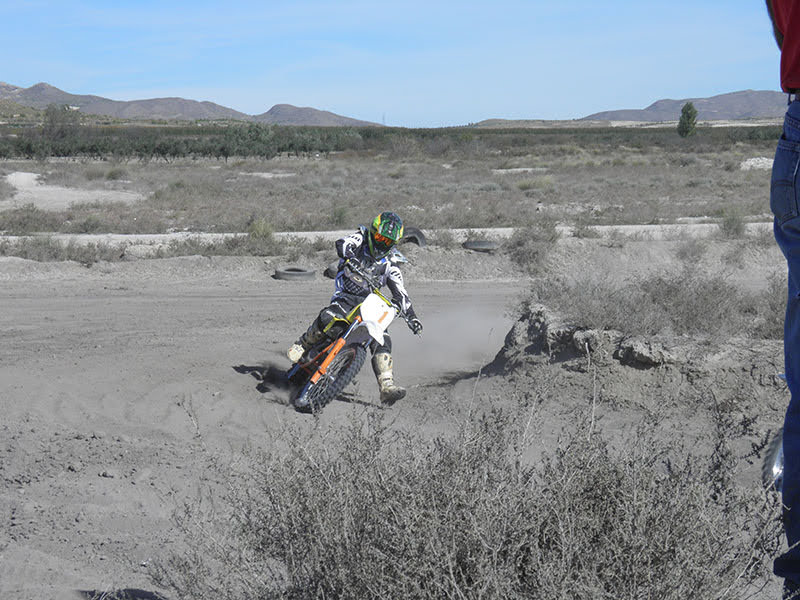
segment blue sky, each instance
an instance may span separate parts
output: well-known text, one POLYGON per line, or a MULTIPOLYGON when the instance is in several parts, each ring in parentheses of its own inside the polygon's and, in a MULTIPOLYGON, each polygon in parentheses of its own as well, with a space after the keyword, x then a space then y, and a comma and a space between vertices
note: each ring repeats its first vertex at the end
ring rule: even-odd
POLYGON ((310 106, 347 116, 396 126, 419 127, 461 125, 489 118, 572 119, 603 110, 644 107, 661 98, 703 97, 746 89, 779 89, 779 55, 762 0, 571 1, 409 1, 404 2, 295 0, 254 2, 231 0, 227 2, 83 1, 58 2, 0 0, 0 80, 23 88, 43 81, 69 92, 127 100, 171 96, 212 101, 249 114, 261 114, 277 103, 310 106))

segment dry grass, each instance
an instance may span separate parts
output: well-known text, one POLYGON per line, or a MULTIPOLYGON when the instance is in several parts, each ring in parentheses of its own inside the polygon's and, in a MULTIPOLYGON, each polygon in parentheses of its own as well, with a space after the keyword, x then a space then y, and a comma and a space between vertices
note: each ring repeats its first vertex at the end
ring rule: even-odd
POLYGON ((510 239, 504 244, 503 249, 518 266, 532 274, 537 274, 541 272, 548 256, 560 237, 556 221, 552 216, 543 214, 525 227, 519 227, 515 229, 510 239))
POLYGON ((40 236, 12 243, 0 239, 0 256, 12 256, 42 262, 75 261, 88 266, 99 261, 120 261, 124 256, 124 247, 119 245, 99 244, 78 244, 71 242, 65 245, 47 236, 40 236))
POLYGON ((4 172, 0 171, 0 201, 7 200, 11 199, 16 192, 15 188, 9 184, 7 182, 3 176, 2 178, 3 173, 4 172))
MULTIPOLYGON (((533 298, 564 315, 576 325, 596 329, 611 329, 634 335, 687 335, 714 340, 740 336, 780 339, 783 334, 783 306, 785 302, 785 277, 775 276, 770 278, 767 292, 755 293, 734 283, 724 274, 708 274, 687 266, 679 270, 650 275, 624 282, 616 281, 602 275, 585 276, 570 280, 558 276, 534 281, 533 298)), ((702 245, 687 245, 678 250, 684 253, 687 261, 694 260, 699 252, 705 251, 702 245)))
POLYGON ((378 418, 356 421, 325 436, 315 429, 305 435, 290 429, 270 450, 248 452, 235 466, 219 465, 219 475, 227 475, 229 494, 223 503, 189 505, 176 516, 186 539, 152 571, 155 581, 178 598, 530 598, 535 599, 658 598, 664 600, 737 598, 768 578, 779 527, 777 499, 757 490, 739 488, 733 481, 734 462, 726 441, 731 432, 724 418, 717 419, 712 453, 687 451, 677 434, 666 439, 655 420, 646 421, 617 445, 581 418, 541 460, 532 463, 523 458, 537 442, 519 412, 487 408, 485 414, 467 419, 456 433, 425 440, 416 432, 391 430, 378 418))
POLYGON ((435 152, 417 139, 394 136, 385 154, 347 152, 317 159, 285 158, 234 161, 186 160, 164 163, 5 162, 4 170, 38 171, 48 184, 91 189, 121 189, 142 193, 146 199, 135 207, 74 207, 70 215, 58 214, 61 223, 96 216, 103 231, 132 232, 161 232, 168 228, 216 231, 244 231, 253 218, 264 217, 281 230, 312 230, 363 221, 381 210, 392 209, 404 216, 408 224, 424 228, 474 228, 490 226, 513 226, 534 220, 542 209, 563 223, 591 225, 672 222, 678 217, 695 216, 722 217, 733 211, 743 219, 766 214, 769 171, 739 171, 737 164, 746 158, 771 154, 775 140, 742 142, 717 149, 698 146, 680 152, 674 147, 613 145, 601 138, 588 137, 579 145, 573 142, 537 144, 534 138, 522 138, 519 146, 511 137, 504 146, 467 152, 466 142, 455 156, 451 150, 435 152), (257 173, 292 173, 290 177, 266 179, 257 173), (498 169, 527 168, 536 171, 494 172, 498 169))
MULTIPOLYGON (((248 229, 248 235, 227 238, 221 241, 204 241, 198 238, 191 238, 172 242, 168 246, 159 248, 154 254, 154 258, 166 258, 182 256, 283 256, 289 261, 295 261, 302 257, 314 257, 321 252, 333 255, 331 243, 319 238, 311 241, 300 237, 295 237, 279 240, 274 237, 271 226, 262 219, 252 222, 248 229)), ((75 261, 87 265, 102 261, 114 262, 126 259, 125 244, 115 245, 99 243, 80 244, 73 242, 64 243, 46 235, 12 240, 0 240, 0 256, 13 256, 41 262, 75 261)), ((324 259, 332 259, 331 255, 324 259)))

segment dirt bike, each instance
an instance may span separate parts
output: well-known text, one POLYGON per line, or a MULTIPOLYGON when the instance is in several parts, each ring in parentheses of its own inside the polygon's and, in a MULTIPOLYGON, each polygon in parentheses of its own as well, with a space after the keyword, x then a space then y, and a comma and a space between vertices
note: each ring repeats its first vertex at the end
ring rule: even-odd
MULTIPOLYGON (((306 351, 301 359, 290 368, 286 375, 290 383, 292 404, 300 412, 320 412, 324 406, 337 397, 354 378, 363 366, 369 345, 374 342, 381 346, 384 342, 384 334, 391 322, 398 316, 409 322, 410 318, 399 305, 381 293, 379 281, 364 269, 358 261, 349 260, 343 265, 350 270, 351 276, 371 291, 365 299, 344 318, 335 318, 328 329, 326 338, 306 351)), ((396 263, 408 262, 398 251, 390 259, 396 263)))

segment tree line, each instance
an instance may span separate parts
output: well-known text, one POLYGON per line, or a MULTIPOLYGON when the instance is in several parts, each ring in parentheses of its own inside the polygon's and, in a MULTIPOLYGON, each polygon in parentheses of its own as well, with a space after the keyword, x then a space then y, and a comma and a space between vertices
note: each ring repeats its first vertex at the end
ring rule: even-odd
POLYGON ((744 127, 704 128, 701 135, 694 135, 691 140, 679 139, 674 130, 654 128, 583 128, 576 122, 576 128, 544 129, 488 129, 469 127, 414 129, 387 127, 347 127, 283 126, 254 123, 197 123, 189 125, 103 125, 84 123, 78 113, 65 107, 50 106, 45 110, 42 125, 29 127, 11 126, 0 127, 0 159, 20 158, 44 160, 50 157, 107 158, 122 160, 172 160, 180 158, 212 158, 226 160, 230 157, 255 157, 268 159, 284 153, 299 155, 350 151, 384 153, 397 157, 421 155, 436 156, 452 155, 457 157, 496 154, 498 150, 514 154, 535 146, 572 144, 576 146, 622 144, 645 149, 649 147, 684 148, 691 142, 691 150, 703 152, 705 146, 718 150, 720 144, 748 141, 774 141, 780 133, 779 127, 744 127))

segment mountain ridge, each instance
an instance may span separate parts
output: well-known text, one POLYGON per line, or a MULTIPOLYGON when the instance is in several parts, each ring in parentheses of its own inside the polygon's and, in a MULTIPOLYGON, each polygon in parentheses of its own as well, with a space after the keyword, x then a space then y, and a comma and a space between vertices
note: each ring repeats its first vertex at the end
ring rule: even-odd
POLYGON ((0 81, 0 100, 8 100, 17 104, 41 110, 52 104, 66 105, 78 108, 82 113, 126 119, 189 120, 214 120, 219 119, 249 121, 283 125, 350 126, 378 126, 377 123, 368 122, 309 107, 297 107, 287 104, 277 104, 267 111, 258 115, 249 115, 209 101, 198 101, 175 97, 120 101, 93 95, 71 94, 44 82, 24 88, 0 81))
POLYGON ((786 111, 787 97, 785 93, 775 91, 757 90, 743 90, 704 98, 666 99, 657 100, 644 109, 623 109, 598 112, 578 119, 580 121, 621 121, 654 122, 677 121, 680 117, 681 107, 691 101, 698 111, 697 121, 728 120, 738 120, 758 118, 773 118, 782 117, 786 111))
MULTIPOLYGON (((208 101, 198 101, 176 97, 156 98, 127 101, 114 100, 96 95, 71 94, 44 82, 24 88, 0 81, 0 101, 11 102, 21 106, 41 110, 52 104, 66 105, 77 108, 82 113, 131 120, 231 120, 279 125, 338 126, 363 127, 380 124, 351 118, 311 107, 300 107, 288 104, 276 104, 263 113, 251 115, 208 101)), ((786 109, 786 96, 783 92, 758 90, 743 90, 705 98, 659 99, 643 109, 621 109, 598 112, 577 119, 557 121, 538 119, 509 120, 496 118, 484 120, 469 126, 498 128, 519 127, 570 127, 579 123, 583 126, 602 126, 606 122, 652 123, 677 121, 682 107, 686 102, 692 102, 698 111, 698 121, 719 121, 782 117, 786 109)))

